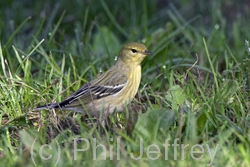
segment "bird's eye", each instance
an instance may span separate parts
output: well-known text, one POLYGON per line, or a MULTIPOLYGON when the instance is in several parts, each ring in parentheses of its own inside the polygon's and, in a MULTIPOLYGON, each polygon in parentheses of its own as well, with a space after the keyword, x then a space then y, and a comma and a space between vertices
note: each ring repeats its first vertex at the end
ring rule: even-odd
POLYGON ((131 49, 132 52, 135 53, 138 51, 135 49, 131 49))

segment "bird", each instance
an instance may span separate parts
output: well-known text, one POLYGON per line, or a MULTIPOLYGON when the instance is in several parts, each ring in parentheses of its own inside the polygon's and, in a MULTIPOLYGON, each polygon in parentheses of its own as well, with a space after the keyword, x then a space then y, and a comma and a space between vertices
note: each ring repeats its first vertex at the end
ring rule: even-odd
POLYGON ((130 42, 132 43, 125 44, 120 51, 116 63, 112 67, 102 74, 95 79, 85 84, 63 101, 59 102, 51 103, 36 107, 35 110, 40 110, 44 109, 47 110, 54 109, 67 110, 87 114, 98 117, 102 114, 106 117, 114 112, 121 112, 125 106, 129 104, 135 96, 138 90, 140 84, 141 78, 141 63, 145 57, 152 54, 145 45, 137 42, 130 42))

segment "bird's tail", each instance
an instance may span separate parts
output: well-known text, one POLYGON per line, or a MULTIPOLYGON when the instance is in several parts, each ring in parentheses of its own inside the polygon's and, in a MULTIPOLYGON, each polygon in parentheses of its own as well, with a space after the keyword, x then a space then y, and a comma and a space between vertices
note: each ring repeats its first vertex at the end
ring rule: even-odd
POLYGON ((59 103, 49 103, 45 105, 37 106, 38 107, 34 108, 34 111, 42 110, 43 109, 47 110, 51 109, 55 109, 60 107, 59 103))

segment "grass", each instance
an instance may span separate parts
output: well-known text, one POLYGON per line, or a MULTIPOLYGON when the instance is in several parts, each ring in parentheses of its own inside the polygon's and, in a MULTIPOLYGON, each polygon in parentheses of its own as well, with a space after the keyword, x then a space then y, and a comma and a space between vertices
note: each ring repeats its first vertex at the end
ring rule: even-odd
POLYGON ((248 29, 249 25, 248 19, 249 11, 245 9, 248 2, 243 3, 222 1, 199 1, 177 0, 172 3, 168 3, 161 1, 89 1, 77 1, 56 3, 49 1, 34 2, 24 1, 8 1, 2 0, 0 4, 0 37, 0 56, 1 62, 0 79, 0 153, 1 165, 10 166, 84 166, 249 166, 250 140, 249 129, 250 125, 249 108, 250 110, 249 89, 250 78, 249 65, 250 61, 249 46, 250 34, 248 29), (155 54, 144 60, 141 86, 135 99, 126 109, 123 113, 110 115, 106 128, 94 123, 93 119, 82 115, 66 111, 51 111, 31 112, 36 105, 62 100, 85 83, 96 77, 99 73, 108 69, 115 61, 115 57, 122 45, 130 41, 144 41, 146 46, 155 54))

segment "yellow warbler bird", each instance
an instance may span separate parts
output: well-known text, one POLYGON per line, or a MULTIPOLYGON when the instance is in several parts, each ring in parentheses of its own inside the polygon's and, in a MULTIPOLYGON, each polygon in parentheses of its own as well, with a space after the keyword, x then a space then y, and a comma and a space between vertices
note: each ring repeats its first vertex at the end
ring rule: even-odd
POLYGON ((34 110, 49 109, 54 109, 71 110, 76 112, 85 113, 99 117, 102 111, 105 117, 107 116, 115 111, 119 112, 124 109, 122 108, 131 101, 135 96, 138 90, 141 78, 141 63, 146 56, 152 54, 143 44, 135 42, 131 42, 123 46, 121 50, 117 61, 114 66, 104 73, 95 79, 88 83, 84 85, 70 96, 61 102, 49 104, 43 106, 39 106, 34 110))

